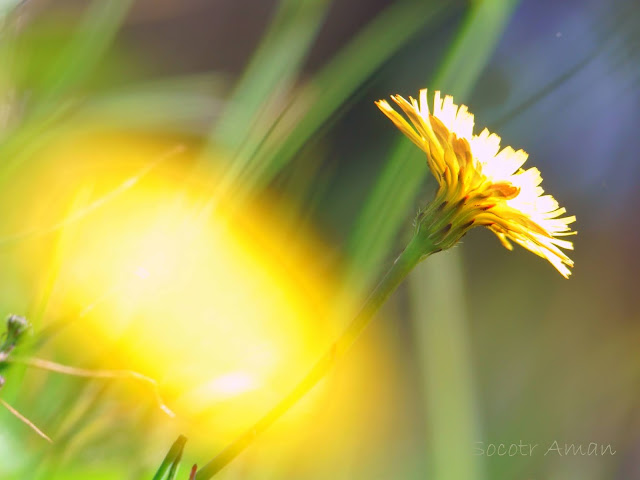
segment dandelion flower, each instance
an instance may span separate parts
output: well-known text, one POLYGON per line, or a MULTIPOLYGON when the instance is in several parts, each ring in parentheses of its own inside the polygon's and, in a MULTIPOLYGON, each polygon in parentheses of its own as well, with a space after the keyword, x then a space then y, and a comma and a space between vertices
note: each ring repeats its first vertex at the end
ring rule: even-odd
POLYGON ((430 222, 427 226, 431 232, 439 232, 431 239, 445 248, 452 246, 472 227, 483 225, 493 231, 505 247, 512 250, 512 241, 548 260, 566 279, 574 262, 560 249, 573 250, 573 243, 560 237, 575 234, 568 225, 575 221, 575 216, 563 216, 566 212, 551 195, 545 195, 541 185, 542 178, 537 168, 522 169, 528 156, 526 152, 507 147, 500 150, 500 137, 486 129, 477 135, 473 134, 474 118, 465 105, 458 107, 451 96, 445 96, 443 100, 439 91, 435 92, 433 110, 429 110, 426 88, 420 91, 419 101, 411 97, 407 100, 398 94, 391 97, 410 120, 411 124, 384 99, 375 103, 404 134, 426 153, 428 165, 439 185, 435 201, 419 216, 419 222, 430 222))

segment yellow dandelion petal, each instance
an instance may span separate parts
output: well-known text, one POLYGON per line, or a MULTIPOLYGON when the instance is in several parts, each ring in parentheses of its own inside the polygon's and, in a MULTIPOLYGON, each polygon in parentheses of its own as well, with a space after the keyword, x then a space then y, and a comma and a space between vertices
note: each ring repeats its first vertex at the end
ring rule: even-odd
POLYGON ((574 262, 561 250, 573 250, 572 242, 559 238, 574 234, 569 225, 575 221, 575 216, 565 216, 566 210, 560 206, 553 196, 544 193, 540 171, 535 167, 522 169, 529 155, 525 151, 508 146, 500 149, 501 138, 485 128, 477 135, 473 135, 474 117, 465 105, 457 106, 450 95, 442 96, 438 90, 434 95, 433 108, 428 108, 427 89, 419 91, 418 100, 395 95, 391 97, 408 119, 395 110, 384 99, 375 103, 399 129, 427 154, 429 168, 440 185, 434 205, 450 216, 450 222, 444 230, 458 236, 446 245, 452 246, 470 227, 484 225, 494 232, 505 248, 512 249, 511 241, 548 260, 566 279, 574 262))
POLYGON ((417 145, 422 148, 423 141, 407 121, 397 112, 392 108, 386 100, 381 100, 375 103, 380 109, 394 124, 401 131, 411 140, 417 145))

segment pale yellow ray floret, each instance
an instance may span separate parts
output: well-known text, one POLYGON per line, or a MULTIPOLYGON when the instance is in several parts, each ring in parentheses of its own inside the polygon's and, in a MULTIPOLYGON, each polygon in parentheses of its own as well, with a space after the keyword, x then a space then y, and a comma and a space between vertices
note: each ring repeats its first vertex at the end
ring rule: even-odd
POLYGON ((422 89, 418 100, 395 95, 391 97, 404 113, 409 121, 383 99, 375 103, 407 137, 427 154, 427 162, 439 185, 435 203, 448 210, 462 233, 473 226, 485 225, 495 233, 506 248, 511 249, 514 242, 549 261, 567 279, 574 262, 561 250, 573 250, 572 242, 559 238, 576 233, 568 226, 575 221, 575 216, 563 216, 566 212, 551 195, 545 195, 541 186, 542 178, 537 168, 522 169, 528 157, 526 152, 508 147, 500 149, 501 137, 485 129, 474 136, 474 118, 465 105, 457 106, 450 95, 442 99, 439 91, 435 92, 432 112, 427 101, 427 89, 422 89))

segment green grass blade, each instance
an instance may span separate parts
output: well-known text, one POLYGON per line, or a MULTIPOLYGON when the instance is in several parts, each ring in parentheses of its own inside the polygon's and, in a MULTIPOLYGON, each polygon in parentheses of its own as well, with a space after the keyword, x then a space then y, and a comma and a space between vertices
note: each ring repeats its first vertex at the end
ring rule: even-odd
POLYGON ((282 169, 304 145, 370 77, 380 67, 401 47, 427 25, 441 18, 445 10, 444 5, 437 2, 416 3, 412 2, 401 2, 390 7, 377 17, 323 67, 292 101, 256 157, 249 182, 261 181, 266 182, 282 169))
POLYGON ((239 81, 228 103, 228 108, 215 127, 211 135, 211 143, 235 152, 243 146, 247 140, 255 141, 256 134, 255 129, 257 117, 277 92, 286 91, 294 81, 322 23, 328 4, 327 0, 281 0, 278 11, 267 33, 261 42, 242 77, 239 81))
POLYGON ((474 3, 467 17, 442 66, 441 70, 434 80, 431 89, 441 89, 454 96, 466 97, 471 91, 490 58, 519 0, 482 0, 474 3))
POLYGON ((153 478, 153 480, 164 480, 166 476, 170 480, 174 479, 177 472, 177 466, 181 459, 185 444, 186 444, 187 438, 181 435, 180 435, 171 447, 160 466, 153 478))
POLYGON ((61 102, 60 98, 70 92, 87 78, 99 62, 114 38, 133 0, 97 0, 89 6, 84 19, 70 43, 48 75, 47 88, 40 98, 34 99, 34 108, 25 119, 23 124, 3 138, 0 147, 0 154, 4 159, 0 181, 6 180, 14 169, 19 165, 28 153, 37 147, 56 127, 56 120, 67 111, 70 106, 68 102, 61 102))
POLYGON ((223 76, 215 74, 198 74, 175 77, 158 81, 138 83, 130 86, 104 91, 87 99, 79 109, 74 112, 74 122, 86 123, 96 118, 104 123, 112 123, 122 128, 127 128, 170 127, 174 130, 201 133, 199 125, 210 118, 212 114, 220 109, 224 89, 227 82, 223 76))
POLYGON ((66 93, 87 78, 90 73, 94 70, 111 44, 131 5, 133 0, 96 0, 89 7, 82 22, 67 48, 62 54, 49 75, 49 88, 45 97, 50 99, 66 93))
POLYGON ((416 341, 418 358, 422 380, 421 384, 426 407, 430 478, 437 480, 479 480, 483 477, 482 458, 473 455, 474 443, 481 438, 475 407, 476 403, 474 390, 463 288, 464 276, 462 261, 459 248, 435 255, 418 266, 410 276, 409 281, 414 333, 416 341))
POLYGON ((383 266, 385 258, 389 252, 393 250, 393 243, 402 225, 407 225, 409 220, 418 210, 415 200, 419 189, 425 178, 427 166, 422 153, 411 143, 402 139, 398 143, 375 184, 373 190, 352 231, 347 248, 349 262, 344 282, 351 294, 362 292, 373 282, 383 266))

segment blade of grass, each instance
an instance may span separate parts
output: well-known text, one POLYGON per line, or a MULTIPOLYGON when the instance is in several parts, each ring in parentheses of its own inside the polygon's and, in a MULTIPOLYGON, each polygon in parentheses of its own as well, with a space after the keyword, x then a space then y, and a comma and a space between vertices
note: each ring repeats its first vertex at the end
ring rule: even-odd
POLYGON ((14 169, 21 163, 25 156, 48 136, 43 133, 48 133, 56 127, 56 120, 66 113, 71 105, 69 102, 62 102, 61 97, 67 94, 84 81, 99 62, 114 38, 133 0, 96 0, 89 7, 82 22, 66 50, 61 55, 49 74, 47 83, 49 87, 40 98, 34 100, 35 104, 33 109, 21 126, 4 139, 0 148, 0 156, 4 158, 0 180, 6 180, 14 169))
POLYGON ((63 465, 73 453, 75 441, 78 437, 79 433, 89 426, 94 419, 99 408, 100 402, 104 401, 104 396, 109 386, 105 384, 95 390, 87 385, 74 382, 66 389, 57 391, 58 396, 63 392, 68 404, 60 403, 56 405, 57 414, 55 418, 58 427, 54 428, 55 434, 55 441, 52 447, 40 453, 32 466, 25 467, 24 478, 47 479, 56 478, 56 474, 63 465))
POLYGON ((11 414, 26 425, 38 435, 50 443, 53 443, 50 437, 48 436, 41 430, 31 421, 0 397, 0 405, 4 406, 11 414))
POLYGON ((89 97, 74 114, 74 120, 84 124, 95 118, 103 122, 112 122, 122 127, 145 128, 159 126, 163 127, 170 126, 174 129, 187 129, 191 132, 205 133, 200 126, 205 120, 209 122, 211 118, 217 116, 222 106, 222 98, 227 80, 222 76, 214 73, 179 76, 172 78, 140 83, 122 88, 117 88, 89 97))
POLYGON ((153 480, 163 480, 167 478, 171 480, 175 478, 177 467, 181 459, 185 444, 188 439, 181 434, 176 440, 171 447, 153 478, 153 480))
POLYGON ((445 89, 449 94, 462 97, 467 96, 472 90, 476 82, 489 60, 519 0, 482 0, 474 3, 442 66, 440 73, 434 80, 432 88, 445 89))
POLYGON ((411 2, 400 2, 388 8, 380 14, 322 68, 291 102, 256 155, 246 179, 248 183, 266 183, 280 171, 306 143, 339 109, 389 57, 426 26, 435 22, 442 17, 445 11, 445 4, 436 2, 415 3, 411 2))
POLYGON ((321 25, 328 5, 327 0, 281 0, 275 17, 228 102, 228 108, 211 133, 209 149, 214 144, 236 153, 245 143, 255 141, 256 133, 251 130, 256 123, 257 117, 269 102, 277 91, 288 88, 295 79, 321 25))
POLYGON ((134 0, 96 0, 89 6, 81 23, 65 51, 61 55, 49 74, 49 89, 45 95, 47 99, 56 98, 67 93, 86 79, 98 64, 113 41, 131 5, 134 0))
POLYGON ((475 398, 468 335, 466 327, 467 317, 464 301, 464 295, 460 293, 465 281, 460 249, 453 249, 419 265, 409 278, 410 295, 413 317, 412 324, 416 342, 419 365, 422 376, 421 386, 425 405, 428 435, 430 478, 437 480, 478 480, 484 477, 481 458, 473 455, 474 442, 481 438, 475 398))

